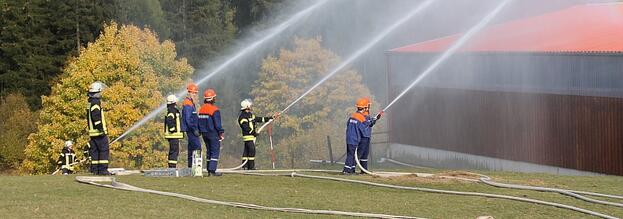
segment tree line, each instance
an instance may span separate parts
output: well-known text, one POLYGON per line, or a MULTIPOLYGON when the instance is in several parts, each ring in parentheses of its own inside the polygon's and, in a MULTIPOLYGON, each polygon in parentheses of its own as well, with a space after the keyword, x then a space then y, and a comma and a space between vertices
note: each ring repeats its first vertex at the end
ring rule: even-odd
POLYGON ((0 0, 0 97, 4 98, 11 93, 19 93, 25 97, 31 109, 38 110, 41 106, 41 95, 49 95, 51 86, 56 82, 68 58, 77 56, 81 48, 94 41, 101 32, 104 25, 113 21, 122 24, 133 24, 140 27, 148 27, 156 33, 161 40, 171 39, 175 43, 179 56, 188 58, 189 64, 198 68, 205 60, 213 58, 236 38, 240 36, 251 26, 260 22, 270 14, 271 10, 284 4, 283 0, 51 0, 0 0))

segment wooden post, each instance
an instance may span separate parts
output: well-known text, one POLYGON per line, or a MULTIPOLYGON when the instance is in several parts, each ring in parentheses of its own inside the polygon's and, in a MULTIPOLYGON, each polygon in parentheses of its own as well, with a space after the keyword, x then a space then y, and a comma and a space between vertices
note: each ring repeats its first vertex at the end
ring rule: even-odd
POLYGON ((334 162, 332 150, 332 147, 330 137, 331 136, 327 136, 327 143, 329 155, 329 157, 332 165, 334 162))

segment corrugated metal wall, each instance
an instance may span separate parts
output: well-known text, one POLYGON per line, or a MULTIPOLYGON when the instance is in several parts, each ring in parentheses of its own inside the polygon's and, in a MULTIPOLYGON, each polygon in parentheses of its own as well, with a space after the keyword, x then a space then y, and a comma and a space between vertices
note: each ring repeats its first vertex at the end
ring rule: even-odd
MULTIPOLYGON (((390 141, 396 143, 421 146, 505 159, 618 175, 623 175, 623 101, 621 89, 616 87, 623 77, 623 56, 612 54, 595 55, 533 54, 477 54, 460 56, 452 60, 424 85, 414 89, 394 106, 388 114, 390 141)), ((389 100, 399 93, 408 82, 407 78, 414 78, 421 68, 430 61, 434 54, 390 55, 388 70, 389 100)))

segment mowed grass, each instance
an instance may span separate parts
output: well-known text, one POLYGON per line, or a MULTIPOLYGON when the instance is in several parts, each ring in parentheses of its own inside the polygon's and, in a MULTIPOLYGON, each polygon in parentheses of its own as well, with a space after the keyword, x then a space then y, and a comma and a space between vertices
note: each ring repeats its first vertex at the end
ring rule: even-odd
MULTIPOLYGON (((379 213, 434 218, 473 218, 483 215, 489 215, 499 218, 588 218, 588 215, 564 209, 501 199, 451 195, 402 190, 323 180, 281 176, 252 176, 229 174, 222 177, 187 178, 151 178, 138 175, 126 176, 116 176, 118 181, 139 187, 185 194, 208 199, 249 203, 274 207, 285 207, 379 213)), ((196 217, 241 218, 311 218, 332 216, 310 215, 244 209, 200 203, 177 198, 143 193, 122 191, 81 184, 74 181, 74 176, 0 176, 0 215, 4 218, 31 218, 35 217, 56 218, 138 218, 196 217)), ((519 196, 567 204, 623 218, 623 208, 589 203, 559 194, 498 188, 476 183, 468 183, 454 180, 426 179, 412 177, 380 178, 363 175, 346 177, 338 175, 314 173, 318 175, 340 177, 391 184, 460 191, 483 192, 519 196)), ((491 176, 497 181, 598 192, 623 195, 623 177, 603 176, 581 177, 500 172, 479 172, 491 176)), ((422 170, 410 169, 403 171, 438 172, 441 170, 422 170)), ((610 200, 622 203, 623 200, 610 200)))

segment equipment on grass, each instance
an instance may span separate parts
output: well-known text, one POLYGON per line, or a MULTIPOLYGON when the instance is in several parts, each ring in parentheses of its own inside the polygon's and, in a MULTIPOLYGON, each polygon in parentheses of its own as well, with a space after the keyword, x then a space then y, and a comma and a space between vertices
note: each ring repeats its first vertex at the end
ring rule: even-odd
POLYGON ((192 168, 191 173, 192 171, 192 176, 199 177, 203 177, 203 173, 202 164, 203 160, 202 159, 202 154, 200 150, 194 150, 192 153, 192 158, 193 156, 192 163, 192 168))

